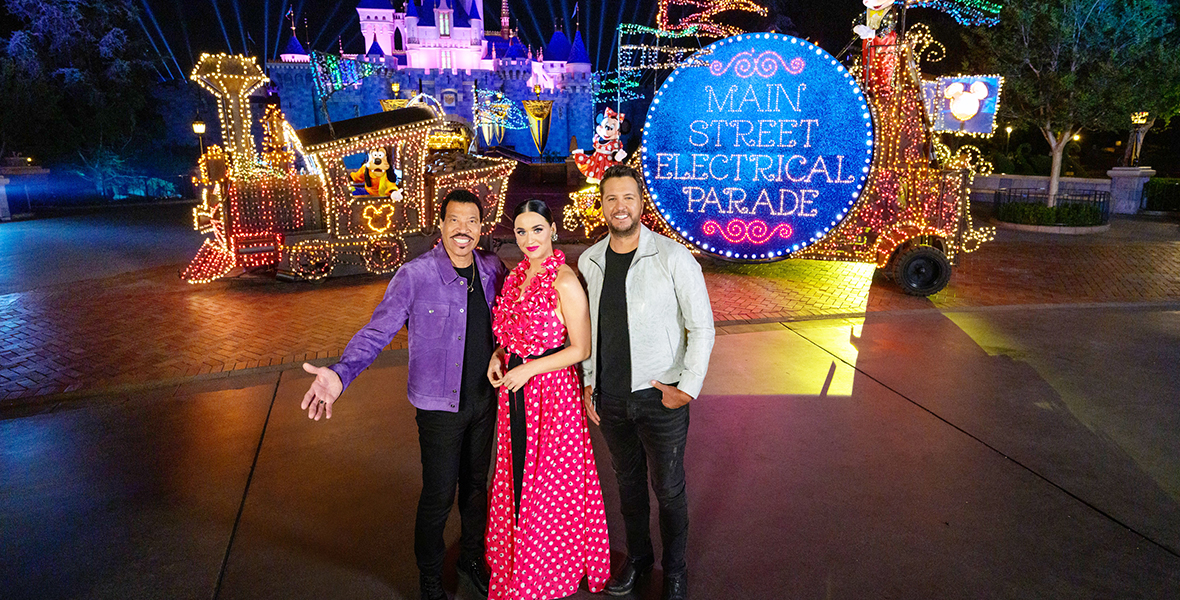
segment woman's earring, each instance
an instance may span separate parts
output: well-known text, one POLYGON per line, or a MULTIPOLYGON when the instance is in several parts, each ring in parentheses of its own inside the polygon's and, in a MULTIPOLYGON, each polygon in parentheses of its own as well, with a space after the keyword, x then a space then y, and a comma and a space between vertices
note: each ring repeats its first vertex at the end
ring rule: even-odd
POLYGON ((558 240, 558 235, 556 231, 555 231, 552 236, 552 241, 555 242, 558 240))

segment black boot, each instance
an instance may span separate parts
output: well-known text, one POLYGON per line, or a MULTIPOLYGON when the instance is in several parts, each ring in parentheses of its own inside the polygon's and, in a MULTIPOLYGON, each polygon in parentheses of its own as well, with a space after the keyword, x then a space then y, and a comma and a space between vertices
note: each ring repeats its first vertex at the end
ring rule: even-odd
POLYGON ((609 579, 605 587, 605 593, 612 596, 623 596, 631 593, 639 580, 650 574, 654 563, 654 557, 637 559, 628 559, 616 574, 609 579))
POLYGON ((685 572, 665 575, 662 596, 662 600, 686 600, 687 596, 687 581, 685 572))
POLYGON ((421 600, 449 600, 442 586, 441 576, 420 574, 420 596, 421 600))
POLYGON ((489 590, 490 575, 483 559, 460 557, 457 566, 457 571, 461 574, 465 575, 471 582, 473 586, 480 595, 486 598, 488 594, 489 590))

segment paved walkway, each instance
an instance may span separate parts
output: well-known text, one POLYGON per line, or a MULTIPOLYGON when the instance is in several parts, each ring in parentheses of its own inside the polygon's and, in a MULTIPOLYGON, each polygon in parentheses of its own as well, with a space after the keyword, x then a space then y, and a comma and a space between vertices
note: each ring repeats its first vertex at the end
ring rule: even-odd
MULTIPOLYGON (((171 382, 191 377, 210 377, 250 369, 276 369, 309 360, 338 357, 351 335, 365 323, 384 291, 388 278, 373 276, 338 278, 317 284, 280 282, 245 275, 199 287, 183 283, 175 275, 183 265, 169 265, 82 282, 65 283, 0 296, 0 410, 21 406, 51 407, 55 401, 75 395, 171 382)), ((1116 220, 1109 233, 1095 236, 1064 237, 1000 231, 998 239, 963 257, 946 289, 929 299, 906 296, 868 265, 794 259, 767 265, 738 265, 703 259, 715 317, 724 334, 733 325, 890 311, 969 308, 1014 305, 1162 302, 1180 302, 1180 230, 1175 223, 1152 220, 1116 220)), ((508 244, 500 253, 511 264, 520 259, 516 249, 508 244)), ((585 246, 565 246, 572 263, 585 246)), ((404 332, 389 347, 405 347, 404 332)))
MULTIPOLYGON (((944 314, 935 310, 868 313, 860 317, 737 326, 747 331, 718 337, 702 395, 692 403, 685 464, 687 474, 689 597, 696 600, 739 599, 1172 599, 1180 587, 1180 384, 1174 366, 1180 359, 1180 311, 1104 305, 1090 308, 1048 307, 944 314)), ((412 531, 422 469, 413 408, 406 399, 406 351, 386 352, 347 390, 330 421, 310 422, 298 406, 311 378, 296 367, 72 402, 69 410, 0 420, 0 596, 6 600, 151 599, 411 600, 418 597, 412 531)), ((618 490, 601 432, 590 428, 616 569, 625 547, 618 490)), ((453 510, 445 534, 444 586, 459 600, 483 600, 455 573, 460 521, 453 510)), ((629 600, 658 600, 661 590, 659 566, 650 582, 629 600)), ((604 600, 583 589, 567 600, 604 600)))

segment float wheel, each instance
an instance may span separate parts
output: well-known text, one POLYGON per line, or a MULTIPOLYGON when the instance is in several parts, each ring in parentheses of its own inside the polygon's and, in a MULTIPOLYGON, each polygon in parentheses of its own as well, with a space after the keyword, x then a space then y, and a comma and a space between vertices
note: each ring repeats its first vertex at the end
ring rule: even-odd
POLYGON ((906 294, 917 296, 929 296, 942 290, 948 284, 951 273, 951 265, 945 254, 936 247, 925 245, 915 245, 902 250, 894 260, 893 278, 906 294))

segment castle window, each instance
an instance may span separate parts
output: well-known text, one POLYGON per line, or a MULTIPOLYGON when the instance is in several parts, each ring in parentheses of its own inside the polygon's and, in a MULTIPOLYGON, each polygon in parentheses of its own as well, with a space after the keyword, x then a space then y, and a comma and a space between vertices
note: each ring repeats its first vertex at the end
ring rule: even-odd
POLYGON ((450 51, 443 50, 441 54, 441 67, 444 69, 452 69, 452 56, 450 51))
POLYGON ((445 37, 450 37, 450 13, 441 13, 439 16, 439 28, 440 36, 445 37))

